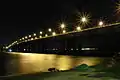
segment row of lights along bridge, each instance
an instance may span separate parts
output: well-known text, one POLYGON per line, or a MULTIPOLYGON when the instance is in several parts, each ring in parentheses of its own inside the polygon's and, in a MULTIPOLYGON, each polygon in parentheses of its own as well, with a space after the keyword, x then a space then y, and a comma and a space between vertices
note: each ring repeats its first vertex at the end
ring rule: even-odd
MULTIPOLYGON (((40 35, 39 38, 36 36, 36 33, 33 34, 33 36, 31 35, 23 37, 17 41, 14 41, 13 43, 6 47, 6 49, 7 49, 16 44, 18 44, 22 42, 25 42, 33 40, 43 38, 42 34, 43 36, 43 31, 40 31, 40 35), (31 39, 28 39, 29 38, 31 39)), ((60 26, 60 27, 62 30, 62 34, 63 34, 67 33, 66 28, 66 26, 63 22, 60 26)), ((88 21, 89 20, 85 17, 82 17, 81 20, 82 23, 87 23, 88 21)), ((53 29, 49 28, 48 31, 49 32, 53 35, 51 36, 55 36, 56 34, 57 33, 51 30, 53 29)), ((100 26, 98 27, 102 27, 104 25, 103 21, 99 21, 98 25, 100 26)), ((76 31, 81 31, 82 29, 82 27, 78 26, 76 27, 76 31)), ((48 34, 45 34, 44 37, 48 37, 48 34)))

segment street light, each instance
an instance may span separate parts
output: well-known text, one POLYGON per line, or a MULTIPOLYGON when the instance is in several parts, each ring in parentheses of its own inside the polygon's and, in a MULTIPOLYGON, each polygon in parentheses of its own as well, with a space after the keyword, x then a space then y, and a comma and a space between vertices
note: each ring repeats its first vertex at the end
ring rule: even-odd
POLYGON ((82 17, 81 20, 83 23, 87 22, 87 21, 86 17, 82 17))
POLYGON ((38 39, 36 36, 35 39, 38 39))
POLYGON ((40 31, 40 34, 42 34, 42 31, 40 31))
POLYGON ((64 27, 65 29, 65 24, 62 23, 60 27, 63 29, 64 27))
POLYGON ((51 32, 52 30, 53 29, 49 28, 48 31, 51 32))
POLYGON ((27 36, 25 36, 25 39, 27 39, 27 36))
POLYGON ((32 35, 29 35, 29 39, 31 36, 32 35))
POLYGON ((30 39, 26 40, 29 41, 30 41, 30 39))
POLYGON ((66 30, 63 30, 63 33, 66 33, 66 30))
POLYGON ((55 36, 56 34, 57 33, 53 32, 52 35, 55 36))
POLYGON ((7 49, 8 49, 7 45, 6 48, 7 49))
POLYGON ((34 40, 32 37, 31 40, 34 40))
POLYGON ((103 22, 101 20, 99 23, 99 26, 103 26, 103 22))
POLYGON ((42 38, 42 36, 39 36, 39 38, 42 38))
POLYGON ((24 38, 21 39, 24 40, 24 38))
POLYGON ((36 36, 35 32, 33 35, 36 36))
POLYGON ((81 29, 81 27, 79 26, 75 29, 78 31, 82 30, 81 29))
POLYGON ((45 38, 46 37, 49 35, 45 34, 45 38))

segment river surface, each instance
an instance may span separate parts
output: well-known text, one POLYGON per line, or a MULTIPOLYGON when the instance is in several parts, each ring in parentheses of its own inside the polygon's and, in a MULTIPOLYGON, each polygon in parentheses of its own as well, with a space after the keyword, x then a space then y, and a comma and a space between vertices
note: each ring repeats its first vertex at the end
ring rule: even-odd
POLYGON ((20 73, 25 74, 29 73, 42 72, 47 72, 48 70, 48 68, 54 67, 60 70, 68 70, 81 64, 86 64, 90 66, 92 66, 98 64, 99 64, 104 61, 105 58, 97 57, 92 57, 76 56, 70 56, 64 55, 48 54, 44 54, 28 53, 18 53, 12 52, 14 53, 8 53, 7 59, 5 63, 6 75, 10 75, 13 74, 11 75, 18 74, 22 74, 20 73))

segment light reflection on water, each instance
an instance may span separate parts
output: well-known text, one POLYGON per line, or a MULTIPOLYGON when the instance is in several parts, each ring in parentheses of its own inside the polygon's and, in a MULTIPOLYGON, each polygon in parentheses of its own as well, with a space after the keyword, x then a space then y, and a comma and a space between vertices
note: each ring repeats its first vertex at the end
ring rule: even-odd
POLYGON ((95 65, 100 63, 103 59, 102 59, 98 57, 83 57, 79 56, 81 57, 69 56, 63 55, 47 54, 38 54, 32 53, 34 54, 30 53, 10 53, 11 58, 7 61, 6 66, 8 73, 9 74, 25 73, 31 73, 43 71, 41 72, 47 72, 48 70, 48 68, 54 67, 60 70, 67 70, 81 64, 86 64, 90 66, 95 65))

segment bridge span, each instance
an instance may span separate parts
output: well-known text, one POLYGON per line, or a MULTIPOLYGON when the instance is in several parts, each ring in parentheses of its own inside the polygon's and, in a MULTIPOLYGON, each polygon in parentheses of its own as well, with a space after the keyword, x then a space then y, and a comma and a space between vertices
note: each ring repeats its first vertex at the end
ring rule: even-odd
POLYGON ((79 31, 75 31, 69 32, 62 34, 57 34, 53 36, 49 36, 41 38, 35 37, 34 39, 32 38, 23 41, 9 47, 13 52, 21 52, 44 53, 49 53, 66 54, 71 54, 82 55, 83 51, 84 53, 84 54, 88 55, 87 52, 90 52, 92 55, 92 53, 96 55, 100 54, 101 55, 111 55, 115 52, 119 52, 120 50, 120 32, 120 23, 114 23, 116 24, 107 25, 103 27, 95 27, 86 29, 79 31))

